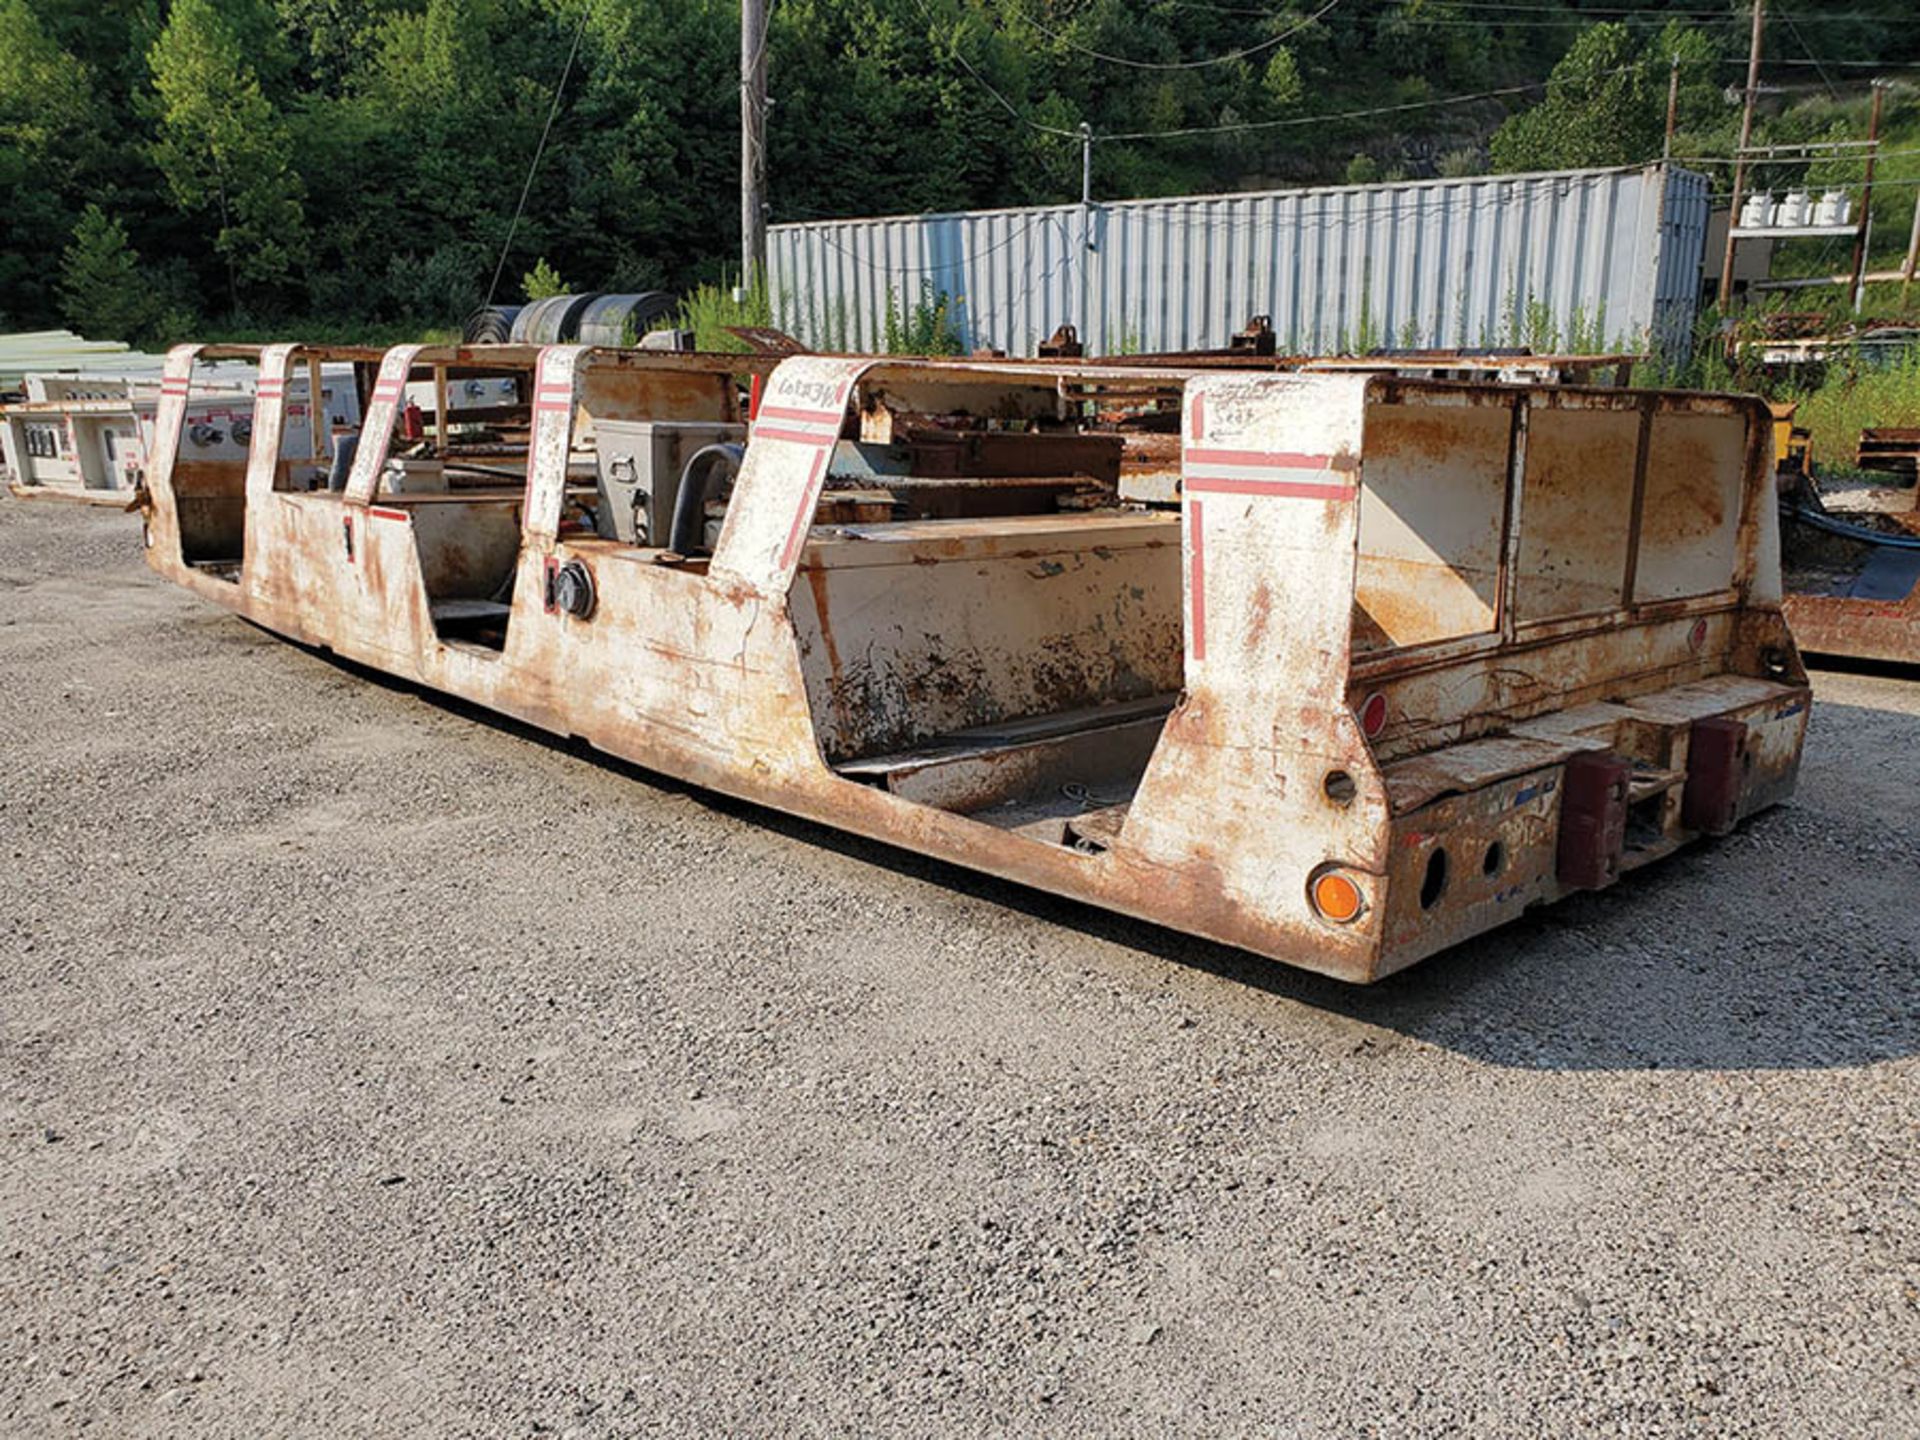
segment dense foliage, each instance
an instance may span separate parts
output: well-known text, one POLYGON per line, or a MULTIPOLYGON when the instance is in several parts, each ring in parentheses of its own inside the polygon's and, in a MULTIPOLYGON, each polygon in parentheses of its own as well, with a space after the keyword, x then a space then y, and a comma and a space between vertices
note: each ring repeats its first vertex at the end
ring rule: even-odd
MULTIPOLYGON (((198 324, 229 330, 309 317, 329 327, 450 322, 484 297, 498 267, 503 300, 516 300, 530 271, 596 289, 684 288, 722 276, 737 247, 737 0, 0 0, 0 329, 61 322, 153 340, 198 324), (570 53, 574 60, 523 218, 503 259, 509 224, 570 53)), ((1646 4, 1622 23, 1596 24, 1570 0, 1271 0, 777 0, 772 12, 771 204, 774 220, 1029 203, 1078 195, 1081 124, 1095 129, 1095 193, 1107 198, 1293 183, 1646 160, 1659 151, 1670 55, 1681 55, 1686 146, 1724 155, 1734 117, 1722 91, 1739 77, 1746 21, 1734 7, 1646 4)), ((1920 58, 1907 0, 1802 0, 1795 29, 1832 65, 1920 58)))

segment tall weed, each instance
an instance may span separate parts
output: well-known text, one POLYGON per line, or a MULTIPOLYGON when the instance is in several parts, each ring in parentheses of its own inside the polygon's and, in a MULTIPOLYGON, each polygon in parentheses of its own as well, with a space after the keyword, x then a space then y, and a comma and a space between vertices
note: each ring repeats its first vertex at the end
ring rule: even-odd
POLYGON ((681 299, 679 311, 679 328, 694 331, 696 349, 707 352, 744 353, 751 347, 726 332, 727 326, 768 326, 773 323, 771 299, 763 274, 736 297, 735 288, 724 280, 716 284, 702 284, 681 299))

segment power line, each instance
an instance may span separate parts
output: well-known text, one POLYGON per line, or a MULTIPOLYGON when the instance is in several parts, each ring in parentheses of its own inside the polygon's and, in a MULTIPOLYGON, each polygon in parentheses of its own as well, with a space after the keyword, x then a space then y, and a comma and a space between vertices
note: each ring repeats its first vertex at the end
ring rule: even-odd
MULTIPOLYGON (((1910 61, 1890 61, 1875 59, 1860 59, 1854 60, 1832 59, 1823 62, 1817 59, 1797 60, 1780 58, 1763 61, 1764 66, 1817 67, 1828 65, 1840 67, 1873 69, 1883 71, 1911 70, 1920 67, 1920 60, 1910 61)), ((1744 57, 1719 57, 1718 63, 1746 65, 1744 57)))
MULTIPOLYGON (((1262 121, 1240 122, 1222 125, 1095 135, 1096 143, 1168 138, 1306 126, 1470 103, 1528 93, 1546 88, 1551 81, 1541 80, 1474 93, 1344 111, 1262 121)), ((1618 67, 1602 73, 1601 78, 1611 78, 1641 69, 1637 64, 1618 67)))
MULTIPOLYGON (((1547 89, 1552 76, 1539 80, 1467 94, 1305 116, 1157 130, 1095 134, 1091 139, 1098 144, 1153 140, 1283 129, 1392 115, 1511 97, 1547 89)), ((954 59, 1014 119, 1037 132, 1080 142, 1083 134, 1034 120, 989 81, 955 46, 951 52, 954 59)), ((1175 65, 1132 61, 1088 50, 1088 54, 1119 64, 1155 68, 1188 68, 1254 53, 1252 49, 1209 60, 1175 65)), ((1920 62, 1895 63, 1861 60, 1829 63, 1887 70, 1920 68, 1920 62)), ((1328 12, 1341 0, 1331 0, 1314 16, 1263 45, 1275 44, 1328 12)), ((1608 79, 1640 70, 1639 64, 1628 64, 1603 72, 1599 78, 1608 79)), ((1776 65, 1819 66, 1818 59, 1796 61, 1780 59, 1769 63, 1776 65)), ((936 20, 926 0, 915 0, 930 25, 936 20)), ((1719 63, 1746 63, 1733 56, 1719 63)), ((1053 33, 1036 24, 1043 34, 1053 33)))
POLYGON ((857 219, 842 220, 823 218, 807 222, 814 238, 848 259, 878 273, 910 275, 927 275, 953 271, 1007 248, 1041 229, 1058 225, 1062 232, 1061 244, 1070 250, 1072 238, 1067 232, 1066 216, 1043 214, 1029 215, 1018 229, 985 247, 969 251, 959 260, 926 265, 901 265, 864 255, 839 243, 818 228, 829 225, 859 225, 867 222, 857 219))
MULTIPOLYGON (((1832 161, 1865 161, 1869 152, 1862 147, 1841 152, 1797 157, 1785 156, 1748 156, 1749 164, 1757 167, 1795 165, 1809 165, 1832 161)), ((1716 156, 1673 157, 1676 164, 1730 164, 1735 156, 1716 156)), ((1877 158, 1883 160, 1920 154, 1920 147, 1877 151, 1877 158)), ((1884 182, 1876 178, 1876 185, 1884 182)), ((1853 185, 1860 182, 1845 182, 1853 185)))
MULTIPOLYGON (((1581 8, 1575 11, 1555 4, 1495 3, 1491 0, 1441 0, 1445 11, 1481 11, 1546 14, 1574 24, 1589 23, 1599 18, 1663 20, 1671 19, 1728 20, 1744 23, 1745 17, 1722 10, 1652 10, 1627 6, 1581 8)), ((1180 8, 1270 18, 1280 18, 1271 8, 1208 3, 1204 0, 1172 0, 1180 8)), ((1899 17, 1883 13, 1865 12, 1843 12, 1823 14, 1804 14, 1798 18, 1814 21, 1868 22, 1894 23, 1899 17)), ((1408 15, 1403 12, 1374 12, 1360 18, 1404 18, 1425 23, 1436 23, 1426 16, 1408 15)))
MULTIPOLYGON (((1507 11, 1564 14, 1570 19, 1585 20, 1602 15, 1630 18, 1662 19, 1679 18, 1712 20, 1731 19, 1744 22, 1746 17, 1727 10, 1654 10, 1630 7, 1599 7, 1568 11, 1554 5, 1493 3, 1489 0, 1444 0, 1447 9, 1507 11)), ((1821 14, 1804 14, 1800 18, 1822 21, 1892 22, 1896 17, 1885 13, 1867 12, 1837 12, 1821 14)))
POLYGON ((1278 34, 1249 47, 1222 55, 1193 61, 1165 62, 1142 61, 1110 54, 1087 47, 1029 18, 1026 22, 1042 34, 1072 50, 1107 63, 1148 71, 1189 71, 1240 60, 1273 48, 1318 21, 1343 1, 1328 0, 1325 4, 1311 15, 1278 34))
MULTIPOLYGON (((1649 18, 1728 18, 1745 19, 1727 10, 1689 10, 1667 9, 1653 10, 1628 6, 1606 7, 1584 7, 1576 11, 1552 4, 1504 3, 1499 0, 1442 0, 1447 9, 1504 11, 1564 14, 1576 20, 1587 19, 1597 15, 1618 15, 1649 18)), ((1883 13, 1854 12, 1809 15, 1804 18, 1826 20, 1888 20, 1895 18, 1883 13)))
MULTIPOLYGON (((1078 133, 1033 120, 987 80, 985 76, 961 53, 956 44, 951 50, 952 56, 973 79, 1018 122, 1038 132, 1078 140, 1082 138, 1078 133)), ((938 23, 926 0, 915 0, 931 28, 938 23)), ((928 34, 929 45, 933 43, 933 34, 928 34)))
MULTIPOLYGON (((1745 23, 1747 16, 1728 10, 1687 10, 1614 7, 1585 8, 1573 11, 1550 5, 1505 4, 1485 3, 1481 0, 1441 0, 1446 10, 1540 13, 1556 15, 1581 23, 1590 23, 1599 18, 1657 20, 1681 19, 1745 23)), ((1892 23, 1897 17, 1882 13, 1861 12, 1804 14, 1797 18, 1826 22, 1870 22, 1892 23)))
MULTIPOLYGON (((1570 24, 1577 26, 1587 23, 1578 15, 1568 15, 1560 19, 1510 19, 1402 13, 1366 17, 1383 21, 1400 20, 1411 26, 1444 28, 1448 27, 1503 30, 1524 29, 1561 29, 1570 24)), ((1654 12, 1639 12, 1642 18, 1650 18, 1654 12)), ((1739 22, 1741 17, 1730 16, 1723 19, 1739 22)), ((1656 12, 1661 17, 1673 12, 1656 12)))
POLYGON ((1820 65, 1818 57, 1807 43, 1800 31, 1792 15, 1784 11, 1777 11, 1788 27, 1796 42, 1814 62, 1831 98, 1837 98, 1837 91, 1824 66, 1820 65))
POLYGON ((553 98, 535 151, 487 293, 486 305, 491 307, 506 261, 517 226, 523 214, 533 181, 563 96, 591 11, 591 6, 583 6, 579 23, 575 31, 562 74, 555 88, 553 98))
MULTIPOLYGON (((1920 176, 1896 177, 1884 177, 1877 174, 1873 181, 1873 189, 1877 192, 1883 188, 1902 188, 1920 186, 1920 176)), ((1852 190, 1861 188, 1863 181, 1850 181, 1834 185, 1819 186, 1814 188, 1845 190, 1852 190)), ((1709 195, 1710 201, 1716 204, 1725 202, 1731 199, 1731 192, 1714 192, 1709 195)))

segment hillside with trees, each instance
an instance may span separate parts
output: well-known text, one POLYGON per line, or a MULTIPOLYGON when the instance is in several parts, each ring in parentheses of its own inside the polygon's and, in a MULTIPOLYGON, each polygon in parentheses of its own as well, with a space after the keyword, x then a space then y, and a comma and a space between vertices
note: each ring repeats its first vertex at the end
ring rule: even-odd
MULTIPOLYGON (((581 289, 681 288, 723 275, 737 251, 737 4, 711 0, 0 0, 0 329, 59 324, 144 341, 299 323, 312 339, 449 323, 484 298, 498 266, 506 301, 538 262, 581 289), (509 252, 501 253, 537 144, 552 129, 509 252)), ((1078 198, 1081 124, 1095 131, 1094 192, 1103 199, 1277 185, 1644 162, 1661 153, 1670 65, 1681 73, 1679 154, 1724 182, 1746 52, 1746 11, 1692 0, 1621 8, 1519 0, 1234 0, 781 0, 772 8, 770 166, 773 220, 1024 204, 1078 198)), ((1920 35, 1907 0, 1806 2, 1773 20, 1763 132, 1786 139, 1859 134, 1869 76, 1920 71, 1920 35)), ((1890 158, 1881 239, 1903 246, 1917 166, 1890 158)), ((1889 107, 1889 131, 1920 130, 1920 104, 1902 88, 1889 107)), ((1815 179, 1849 178, 1838 160, 1815 179)))

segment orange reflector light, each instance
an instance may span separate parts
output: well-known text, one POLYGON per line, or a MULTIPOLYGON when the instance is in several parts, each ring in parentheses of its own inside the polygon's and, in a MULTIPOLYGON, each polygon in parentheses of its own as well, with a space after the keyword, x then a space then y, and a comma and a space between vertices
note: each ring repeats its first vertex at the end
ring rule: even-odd
POLYGON ((1363 896, 1357 884, 1340 871, 1327 871, 1314 878, 1310 890, 1310 896, 1315 909, 1323 918, 1336 923, 1348 923, 1357 918, 1363 909, 1363 896))

